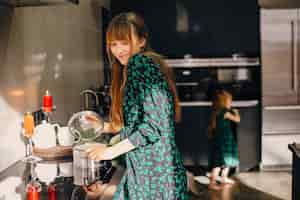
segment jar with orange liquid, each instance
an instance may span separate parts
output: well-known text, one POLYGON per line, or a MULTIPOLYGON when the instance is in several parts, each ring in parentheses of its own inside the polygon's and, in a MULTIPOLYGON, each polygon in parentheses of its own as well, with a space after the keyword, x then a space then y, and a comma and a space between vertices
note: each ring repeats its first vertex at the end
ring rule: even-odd
POLYGON ((27 112, 24 114, 23 123, 23 127, 22 132, 23 136, 27 138, 28 140, 26 155, 25 159, 23 160, 26 162, 32 162, 33 160, 33 144, 32 137, 34 133, 34 118, 32 114, 33 113, 27 112))
POLYGON ((26 112, 24 116, 23 123, 23 134, 27 139, 31 138, 34 132, 34 119, 33 115, 29 112, 26 112))
POLYGON ((23 122, 23 126, 22 133, 24 137, 28 139, 27 149, 25 159, 24 157, 23 162, 31 163, 30 164, 30 168, 31 180, 27 183, 26 188, 27 196, 27 200, 40 200, 41 183, 36 179, 35 174, 33 169, 35 164, 38 160, 37 157, 33 156, 33 144, 32 137, 34 133, 35 124, 34 123, 34 118, 32 114, 33 113, 27 112, 24 115, 23 122))

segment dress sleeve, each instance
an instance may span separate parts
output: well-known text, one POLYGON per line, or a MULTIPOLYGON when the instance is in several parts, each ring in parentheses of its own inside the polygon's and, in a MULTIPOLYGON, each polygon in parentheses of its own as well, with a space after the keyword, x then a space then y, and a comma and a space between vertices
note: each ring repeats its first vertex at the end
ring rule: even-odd
POLYGON ((162 133, 166 133, 168 129, 169 120, 170 104, 168 93, 164 85, 166 83, 160 70, 159 66, 152 61, 152 59, 143 55, 139 55, 134 57, 128 66, 128 80, 135 93, 133 94, 137 96, 138 108, 139 115, 137 122, 135 122, 130 134, 128 134, 128 138, 133 145, 137 147, 144 146, 148 144, 155 143, 161 137, 162 133))

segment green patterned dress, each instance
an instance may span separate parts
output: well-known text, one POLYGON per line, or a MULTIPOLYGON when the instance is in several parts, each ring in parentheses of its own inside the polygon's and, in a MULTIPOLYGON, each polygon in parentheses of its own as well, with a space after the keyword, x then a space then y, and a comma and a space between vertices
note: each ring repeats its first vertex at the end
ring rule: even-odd
POLYGON ((211 147, 210 166, 211 168, 218 167, 235 167, 239 165, 238 154, 237 143, 234 137, 231 127, 231 122, 229 119, 225 119, 224 116, 226 112, 230 112, 230 110, 224 108, 217 114, 215 135, 211 142, 211 147))
POLYGON ((128 138, 136 148, 125 155, 126 165, 126 171, 122 179, 114 196, 114 200, 187 200, 187 182, 186 173, 181 156, 175 143, 174 116, 174 107, 173 98, 163 74, 161 73, 159 65, 155 63, 151 58, 141 54, 136 54, 129 60, 128 67, 128 77, 126 85, 123 104, 124 122, 124 127, 121 131, 121 139, 128 138))

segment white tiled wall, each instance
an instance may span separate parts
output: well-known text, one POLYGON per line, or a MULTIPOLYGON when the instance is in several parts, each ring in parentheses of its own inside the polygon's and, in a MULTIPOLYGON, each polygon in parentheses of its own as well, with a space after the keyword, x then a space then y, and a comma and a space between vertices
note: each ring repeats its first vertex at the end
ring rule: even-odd
POLYGON ((82 0, 79 5, 54 6, 44 7, 32 7, 16 8, 13 10, 6 8, 0 7, 0 151, 1 155, 0 164, 0 171, 4 169, 16 161, 24 156, 24 146, 20 134, 22 115, 25 111, 35 111, 41 106, 43 93, 48 89, 52 93, 57 110, 54 115, 54 119, 60 123, 65 124, 72 113, 77 112, 80 108, 80 99, 79 92, 91 86, 96 87, 102 84, 101 31, 99 24, 100 17, 98 12, 97 5, 107 4, 107 1, 82 0))

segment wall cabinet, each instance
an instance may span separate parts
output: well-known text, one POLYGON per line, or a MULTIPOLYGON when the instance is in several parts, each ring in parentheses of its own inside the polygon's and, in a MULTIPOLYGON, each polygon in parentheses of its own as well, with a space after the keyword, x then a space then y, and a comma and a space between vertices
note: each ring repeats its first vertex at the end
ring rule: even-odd
POLYGON ((296 105, 300 104, 299 93, 299 71, 300 65, 299 61, 300 59, 299 48, 300 24, 299 9, 261 9, 261 44, 262 78, 262 101, 264 106, 291 105, 296 105))

